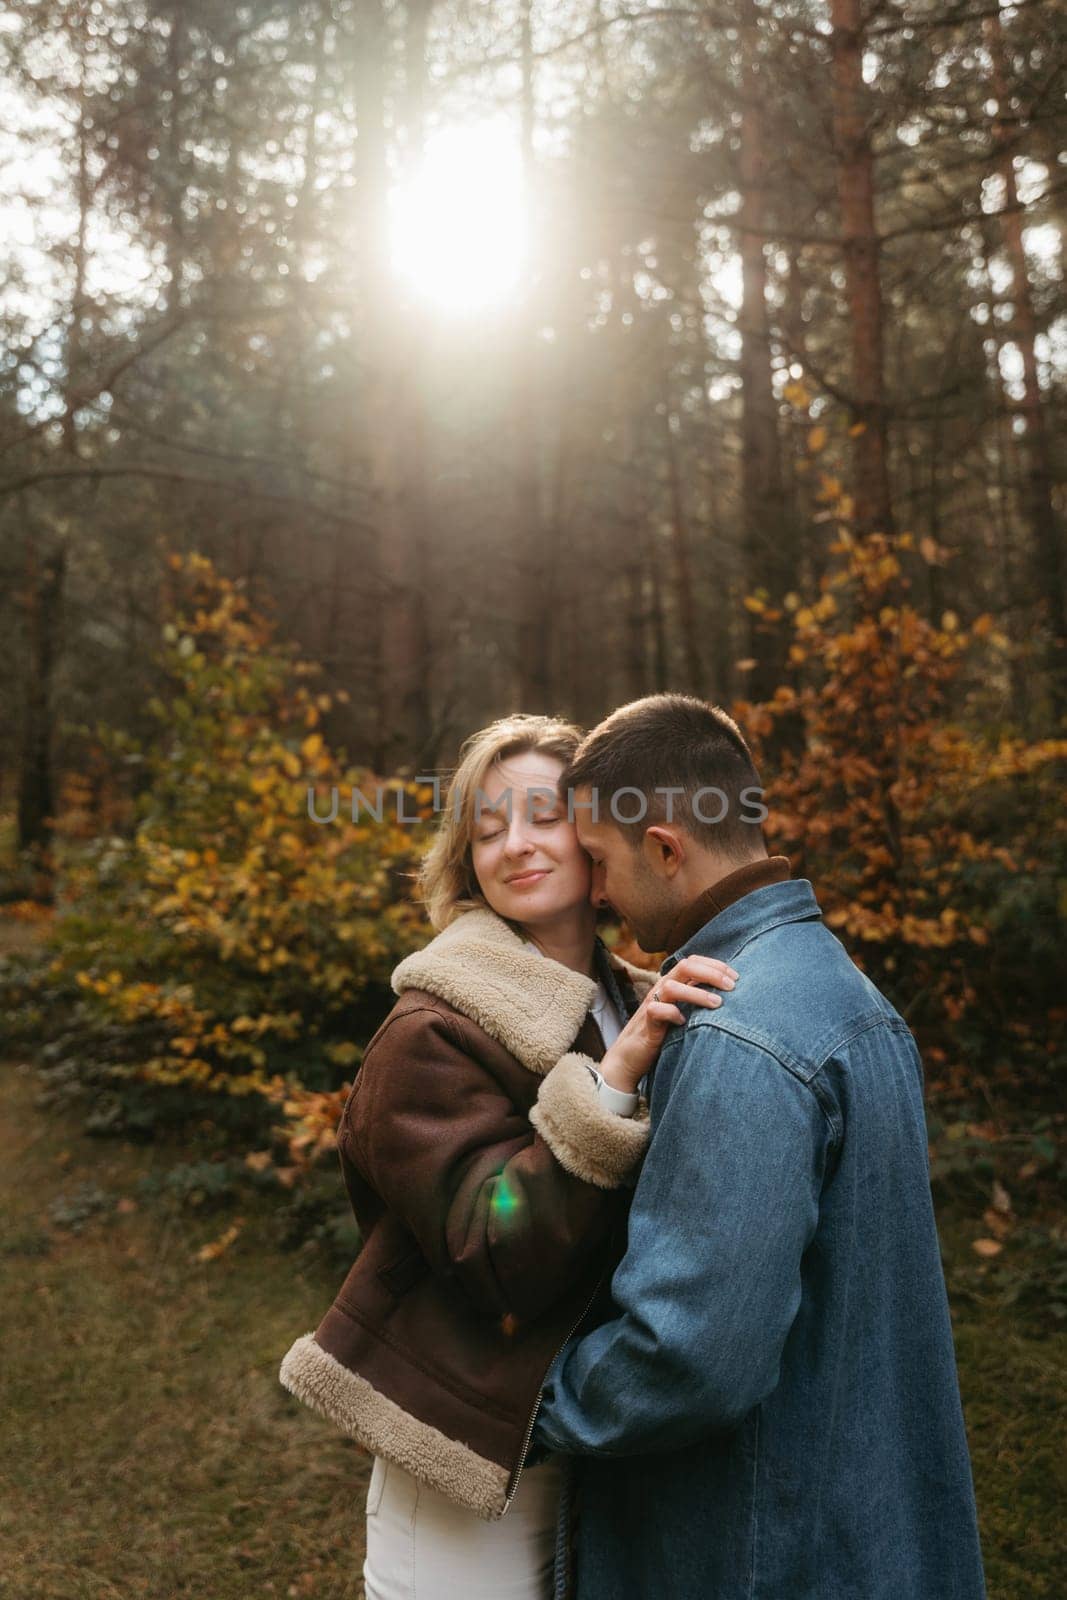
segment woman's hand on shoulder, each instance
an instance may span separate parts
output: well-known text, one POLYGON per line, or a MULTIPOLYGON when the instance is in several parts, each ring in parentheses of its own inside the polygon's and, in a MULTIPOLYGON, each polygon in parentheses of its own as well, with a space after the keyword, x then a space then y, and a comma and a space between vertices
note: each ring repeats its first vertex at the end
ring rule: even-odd
POLYGON ((708 986, 728 991, 733 988, 739 975, 731 966, 721 960, 691 954, 679 961, 667 976, 659 978, 598 1064, 599 1070, 607 1083, 626 1092, 635 1092, 641 1079, 654 1063, 670 1026, 684 1024, 685 1018, 679 1007, 682 1003, 714 1008, 723 1003, 720 995, 709 992, 708 986))

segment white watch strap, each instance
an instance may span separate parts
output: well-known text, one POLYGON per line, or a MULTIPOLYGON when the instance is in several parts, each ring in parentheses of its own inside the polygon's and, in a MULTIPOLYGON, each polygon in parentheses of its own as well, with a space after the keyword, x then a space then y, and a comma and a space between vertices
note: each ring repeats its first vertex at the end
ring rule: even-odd
POLYGON ((607 1110, 624 1117, 633 1117, 638 1107, 640 1098, 638 1093, 622 1091, 607 1083, 598 1069, 591 1065, 589 1069, 593 1078, 599 1099, 607 1110))

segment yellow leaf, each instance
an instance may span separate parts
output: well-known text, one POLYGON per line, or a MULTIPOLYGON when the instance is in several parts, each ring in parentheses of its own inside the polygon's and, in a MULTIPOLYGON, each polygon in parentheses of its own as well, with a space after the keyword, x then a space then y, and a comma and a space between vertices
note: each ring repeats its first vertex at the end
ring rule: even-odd
POLYGON ((745 607, 752 613, 758 615, 762 614, 766 609, 765 602, 755 596, 745 596, 743 602, 745 607))
POLYGON ((994 1257, 1002 1252, 1003 1245, 996 1240, 985 1238, 973 1240, 971 1248, 979 1255, 986 1258, 994 1257))
POLYGON ((941 621, 941 626, 944 631, 952 633, 958 630, 959 624, 959 619, 956 613, 950 610, 945 612, 942 616, 941 621))
POLYGON ((851 438, 859 437, 867 431, 867 425, 863 422, 857 422, 850 427, 848 431, 851 438))
POLYGON ((321 733, 316 732, 308 736, 300 747, 304 756, 308 761, 314 760, 323 748, 323 741, 321 733))
POLYGON ((359 1047, 350 1041, 344 1041, 333 1045, 326 1047, 326 1053, 332 1061, 339 1065, 347 1066, 353 1063, 358 1059, 360 1054, 359 1047))
POLYGON ((238 1236, 243 1226, 244 1219, 239 1217, 232 1226, 225 1230, 216 1240, 201 1247, 194 1255, 194 1259, 200 1261, 208 1261, 217 1259, 225 1252, 238 1236))
POLYGON ((810 432, 808 438, 808 448, 811 453, 817 453, 825 448, 828 436, 826 428, 822 426, 816 426, 810 432))

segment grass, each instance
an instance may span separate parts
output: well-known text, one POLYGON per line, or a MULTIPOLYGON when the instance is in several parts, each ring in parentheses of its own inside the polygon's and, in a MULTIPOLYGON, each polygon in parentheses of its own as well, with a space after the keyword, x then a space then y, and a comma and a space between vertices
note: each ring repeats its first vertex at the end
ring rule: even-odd
MULTIPOLYGON (((1063 1600, 1067 1570, 1067 1527, 1062 1512, 1067 1499, 1067 1344, 1063 1326, 1046 1317, 1042 1308, 1023 1315, 1004 1309, 993 1291, 983 1288, 988 1275, 969 1249, 976 1230, 973 1220, 942 1213, 938 1220, 953 1298, 953 1319, 961 1390, 971 1449, 989 1600, 1063 1600)), ((1043 1262, 1018 1258, 1015 1270, 1039 1277, 1043 1262)))
MULTIPOLYGON (((88 1138, 75 1115, 36 1109, 37 1078, 28 1067, 0 1066, 0 1370, 3 1374, 4 1448, 0 1455, 0 1595, 6 1600, 154 1600, 242 1600, 263 1596, 357 1600, 361 1593, 362 1515, 369 1461, 348 1441, 290 1397, 277 1381, 277 1365, 292 1339, 314 1327, 337 1288, 337 1270, 318 1258, 279 1250, 269 1197, 257 1194, 241 1207, 243 1226, 234 1246, 214 1261, 198 1262, 194 1252, 236 1220, 231 1211, 205 1216, 132 1199, 138 1176, 165 1169, 191 1152, 88 1138), (69 1213, 80 1197, 89 1216, 78 1232, 59 1227, 48 1208, 65 1197, 69 1213)), ((1061 1596, 1067 1549, 1061 1511, 1065 1493, 1063 1405, 1067 1376, 1065 1341, 1009 1316, 981 1291, 963 1296, 954 1309, 962 1386, 979 1500, 990 1600, 1061 1596)), ((942 1228, 947 1252, 967 1252, 972 1231, 949 1223, 942 1228)))
POLYGON ((35 1079, 28 1070, 0 1067, 0 1283, 4 1448, 0 1455, 0 1595, 6 1600, 172 1600, 248 1600, 249 1595, 357 1600, 362 1590, 362 1510, 370 1462, 355 1446, 293 1399, 278 1383, 277 1366, 292 1340, 315 1326, 336 1290, 336 1272, 276 1249, 266 1200, 245 1206, 239 1244, 215 1261, 196 1262, 194 1252, 234 1220, 231 1215, 195 1218, 164 1209, 100 1212, 74 1233, 49 1223, 48 1203, 89 1184, 126 1203, 138 1175, 176 1160, 176 1152, 89 1139, 55 1115, 34 1109, 35 1079))

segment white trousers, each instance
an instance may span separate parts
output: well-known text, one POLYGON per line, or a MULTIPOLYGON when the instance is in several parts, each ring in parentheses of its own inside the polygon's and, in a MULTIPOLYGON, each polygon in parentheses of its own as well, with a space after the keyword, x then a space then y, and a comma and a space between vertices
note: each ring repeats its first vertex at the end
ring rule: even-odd
POLYGON ((556 1456, 524 1469, 511 1507, 502 1519, 489 1523, 426 1486, 395 1465, 376 1456, 367 1499, 367 1554, 363 1570, 366 1600, 549 1600, 552 1590, 556 1521, 560 1487, 560 1463, 556 1456))

